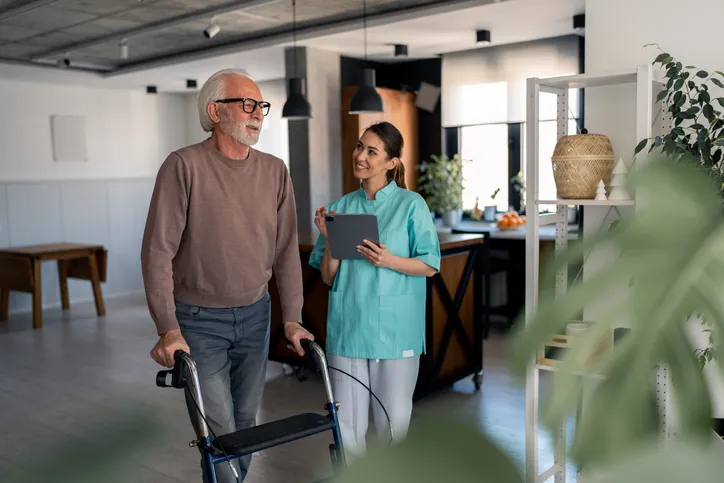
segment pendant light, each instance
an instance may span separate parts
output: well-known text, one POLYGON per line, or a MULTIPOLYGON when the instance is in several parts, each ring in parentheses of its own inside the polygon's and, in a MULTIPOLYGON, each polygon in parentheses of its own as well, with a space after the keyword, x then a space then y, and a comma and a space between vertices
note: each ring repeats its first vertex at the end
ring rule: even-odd
POLYGON ((311 107, 304 95, 304 79, 298 77, 297 60, 298 57, 296 47, 296 0, 292 0, 293 12, 293 27, 294 77, 288 78, 289 95, 282 111, 282 117, 291 120, 307 119, 311 117, 311 107))
MULTIPOLYGON (((357 91, 351 101, 350 106, 349 114, 357 114, 383 112, 383 101, 379 94, 375 88, 375 70, 371 68, 365 68, 363 72, 362 84, 357 91)), ((366 0, 363 0, 364 44, 365 61, 367 61, 367 44, 366 21, 366 0)))

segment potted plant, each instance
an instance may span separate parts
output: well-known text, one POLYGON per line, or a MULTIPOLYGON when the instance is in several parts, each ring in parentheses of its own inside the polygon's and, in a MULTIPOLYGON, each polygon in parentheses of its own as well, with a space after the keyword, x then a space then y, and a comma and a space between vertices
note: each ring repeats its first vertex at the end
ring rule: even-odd
POLYGON ((439 156, 433 155, 430 160, 423 161, 418 168, 420 193, 425 199, 431 211, 442 215, 443 225, 451 227, 457 225, 462 217, 462 194, 463 188, 462 159, 457 154, 451 159, 445 155, 439 156))
MULTIPOLYGON (((484 207, 484 213, 483 217, 485 221, 489 221, 490 222, 495 221, 495 218, 497 210, 497 204, 491 204, 484 207)), ((497 188, 493 193, 490 198, 494 201, 496 196, 500 192, 500 188, 497 188)))

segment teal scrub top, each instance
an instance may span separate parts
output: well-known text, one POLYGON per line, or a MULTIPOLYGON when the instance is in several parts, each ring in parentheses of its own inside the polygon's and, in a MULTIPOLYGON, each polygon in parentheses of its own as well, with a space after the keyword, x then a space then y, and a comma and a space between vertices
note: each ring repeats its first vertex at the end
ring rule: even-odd
MULTIPOLYGON (((341 260, 329 297, 328 308, 326 351, 333 355, 369 359, 396 359, 419 356, 425 349, 426 298, 427 282, 424 276, 410 276, 385 268, 376 267, 366 260, 341 260)), ((428 206, 419 194, 399 187, 393 180, 377 193, 375 200, 368 200, 365 191, 361 188, 329 204, 326 210, 346 214, 376 214, 380 240, 392 254, 409 258, 417 258, 439 272, 441 255, 438 236, 428 206)), ((309 265, 319 269, 324 252, 326 240, 320 234, 310 257, 309 265)))

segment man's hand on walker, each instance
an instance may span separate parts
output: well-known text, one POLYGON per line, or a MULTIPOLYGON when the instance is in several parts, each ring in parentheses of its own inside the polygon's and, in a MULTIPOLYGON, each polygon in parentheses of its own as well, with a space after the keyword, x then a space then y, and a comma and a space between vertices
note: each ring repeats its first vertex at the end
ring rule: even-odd
POLYGON ((284 331, 286 339, 289 341, 288 347, 296 352, 302 357, 305 353, 300 342, 303 339, 307 339, 314 340, 314 336, 297 322, 284 322, 284 331))
POLYGON ((154 361, 161 365, 169 368, 174 366, 174 353, 178 350, 182 350, 187 353, 191 352, 179 329, 175 329, 161 334, 158 341, 152 350, 150 354, 154 361))

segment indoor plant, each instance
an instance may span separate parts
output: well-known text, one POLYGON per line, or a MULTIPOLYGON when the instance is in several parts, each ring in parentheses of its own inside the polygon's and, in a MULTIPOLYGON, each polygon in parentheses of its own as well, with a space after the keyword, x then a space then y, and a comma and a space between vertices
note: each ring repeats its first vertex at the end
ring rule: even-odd
POLYGON ((428 160, 421 162, 418 168, 419 172, 419 186, 420 193, 426 201, 431 211, 441 214, 443 218, 443 223, 447 226, 454 226, 460 221, 462 213, 462 196, 463 186, 462 159, 457 154, 451 159, 445 155, 440 156, 434 155, 428 160))
MULTIPOLYGON (((724 114, 718 108, 724 106, 724 91, 720 91, 720 96, 716 95, 717 89, 724 89, 724 72, 720 71, 709 72, 693 66, 685 66, 671 55, 663 50, 656 43, 647 46, 656 46, 661 52, 652 63, 666 71, 664 77, 665 85, 657 97, 657 103, 661 104, 659 115, 662 111, 671 116, 674 122, 672 128, 667 134, 640 141, 635 150, 636 155, 649 145, 649 152, 656 150, 664 153, 674 160, 691 159, 709 175, 715 179, 720 189, 720 204, 724 199, 724 114)), ((700 318, 709 339, 708 346, 696 351, 700 365, 703 367, 715 357, 712 341, 713 335, 705 318, 700 318)))

